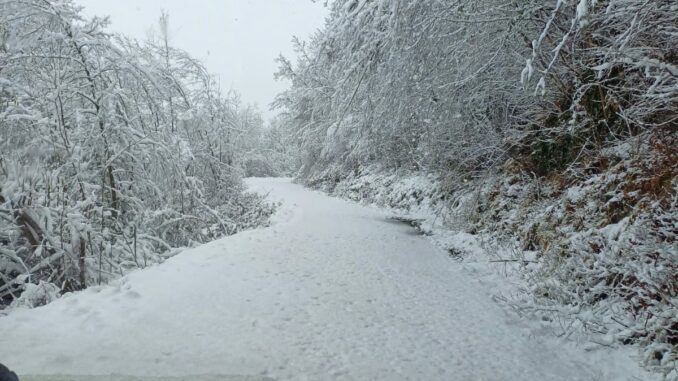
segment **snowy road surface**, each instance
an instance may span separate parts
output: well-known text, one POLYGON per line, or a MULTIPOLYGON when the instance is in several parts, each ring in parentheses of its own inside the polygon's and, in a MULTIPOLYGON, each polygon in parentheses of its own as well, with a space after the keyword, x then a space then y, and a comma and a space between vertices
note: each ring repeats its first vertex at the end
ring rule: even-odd
POLYGON ((270 192, 270 197, 284 202, 271 227, 245 232, 185 252, 158 266, 130 274, 114 284, 67 296, 47 306, 32 310, 20 310, 0 319, 0 361, 22 374, 69 374, 88 375, 183 376, 192 374, 227 375, 276 379, 315 380, 333 379, 344 380, 619 380, 630 375, 623 367, 602 365, 581 350, 557 344, 554 338, 532 336, 492 300, 486 289, 446 255, 405 225, 387 221, 385 212, 322 195, 282 179, 250 179, 251 187, 270 192))

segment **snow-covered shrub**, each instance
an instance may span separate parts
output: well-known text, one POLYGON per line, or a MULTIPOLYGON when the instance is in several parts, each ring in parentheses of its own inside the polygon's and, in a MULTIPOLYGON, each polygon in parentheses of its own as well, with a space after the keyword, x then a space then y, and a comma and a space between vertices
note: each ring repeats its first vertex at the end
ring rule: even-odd
POLYGON ((511 148, 525 164, 525 169, 543 177, 554 171, 593 170, 581 165, 587 163, 587 157, 597 157, 601 149, 610 143, 656 128, 678 128, 675 115, 678 98, 678 49, 675 36, 678 31, 678 6, 671 0, 596 1, 592 0, 567 1, 553 0, 553 7, 540 7, 535 14, 546 21, 540 34, 531 41, 532 51, 522 72, 522 82, 527 88, 534 86, 534 91, 541 96, 535 107, 528 108, 516 128, 521 133, 511 136, 519 140, 511 142, 511 148))
POLYGON ((598 158, 609 166, 599 174, 563 184, 561 178, 537 179, 506 173, 495 182, 494 186, 484 189, 480 207, 484 210, 476 224, 478 231, 518 238, 518 249, 534 252, 537 264, 525 269, 533 301, 521 305, 524 310, 554 321, 567 321, 563 334, 584 330, 596 341, 606 345, 639 343, 643 347, 645 364, 669 375, 674 372, 678 349, 678 332, 676 322, 676 304, 678 300, 678 183, 678 135, 674 133, 645 134, 609 149, 598 158), (629 153, 631 142, 636 147, 629 153))
POLYGON ((355 201, 365 202, 405 211, 413 211, 420 209, 433 210, 437 208, 437 203, 444 198, 443 191, 440 185, 440 181, 436 176, 413 172, 405 173, 396 173, 387 171, 377 165, 370 167, 357 167, 352 171, 343 174, 339 168, 331 168, 305 179, 307 185, 324 190, 355 201))
POLYGON ((13 307, 21 307, 32 308, 45 305, 57 299, 61 290, 56 285, 42 281, 37 284, 27 283, 23 286, 23 291, 21 292, 21 296, 14 300, 11 305, 13 307))

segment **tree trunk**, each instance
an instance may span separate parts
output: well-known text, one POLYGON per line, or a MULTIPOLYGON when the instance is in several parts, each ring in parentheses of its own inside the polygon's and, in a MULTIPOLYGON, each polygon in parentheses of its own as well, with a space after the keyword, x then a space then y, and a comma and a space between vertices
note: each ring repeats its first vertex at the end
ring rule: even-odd
POLYGON ((85 289, 87 287, 86 280, 86 265, 85 261, 86 257, 86 243, 82 236, 79 239, 79 256, 78 260, 79 270, 79 281, 81 289, 85 289))

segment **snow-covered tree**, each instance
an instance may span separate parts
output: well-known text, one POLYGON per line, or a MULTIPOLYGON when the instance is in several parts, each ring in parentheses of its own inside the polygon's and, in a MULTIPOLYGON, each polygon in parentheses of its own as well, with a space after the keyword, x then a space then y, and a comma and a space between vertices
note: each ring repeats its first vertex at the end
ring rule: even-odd
MULTIPOLYGON (((99 18, 85 19, 73 1, 1 0, 0 13, 0 298, 7 302, 17 298, 28 283, 53 283, 58 290, 67 291, 106 281, 131 269, 160 261, 175 248, 207 241, 261 223, 270 211, 254 196, 245 194, 239 178, 241 171, 232 164, 239 151, 233 140, 241 120, 236 96, 223 96, 201 63, 171 45, 165 32, 159 42, 138 43, 103 31, 108 21, 99 18)), ((168 20, 164 14, 160 22, 166 32, 168 20)))

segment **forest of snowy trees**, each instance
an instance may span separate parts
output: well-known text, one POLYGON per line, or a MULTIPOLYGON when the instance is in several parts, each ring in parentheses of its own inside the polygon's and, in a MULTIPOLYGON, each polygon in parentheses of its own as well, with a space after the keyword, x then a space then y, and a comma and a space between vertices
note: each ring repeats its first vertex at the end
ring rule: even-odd
MULTIPOLYGON (((241 105, 236 93, 222 94, 215 80, 200 62, 169 44, 167 14, 160 18, 158 38, 143 43, 104 32, 106 19, 82 17, 79 7, 70 1, 21 0, 0 2, 0 299, 5 303, 42 304, 61 292, 76 290, 120 276, 130 269, 145 267, 176 253, 176 249, 202 243, 265 223, 273 209, 258 196, 246 193, 240 176, 256 170, 256 142, 268 139, 272 148, 280 137, 262 130, 264 121, 256 108, 241 105)), ((269 175, 282 168, 267 169, 269 175)))
POLYGON ((463 218, 467 232, 492 236, 516 249, 515 263, 521 264, 529 285, 529 300, 514 303, 517 310, 561 325, 563 335, 584 331, 601 345, 641 344, 644 364, 675 378, 678 348, 678 3, 673 0, 476 0, 454 1, 422 0, 338 0, 331 3, 331 14, 325 26, 308 41, 296 40, 297 60, 280 59, 279 77, 290 79, 292 86, 275 100, 301 156, 301 181, 357 200, 376 201, 400 208, 433 202, 438 213, 449 220, 463 218), (419 173, 435 179, 431 187, 421 187, 382 197, 383 188, 397 189, 399 180, 419 173))

